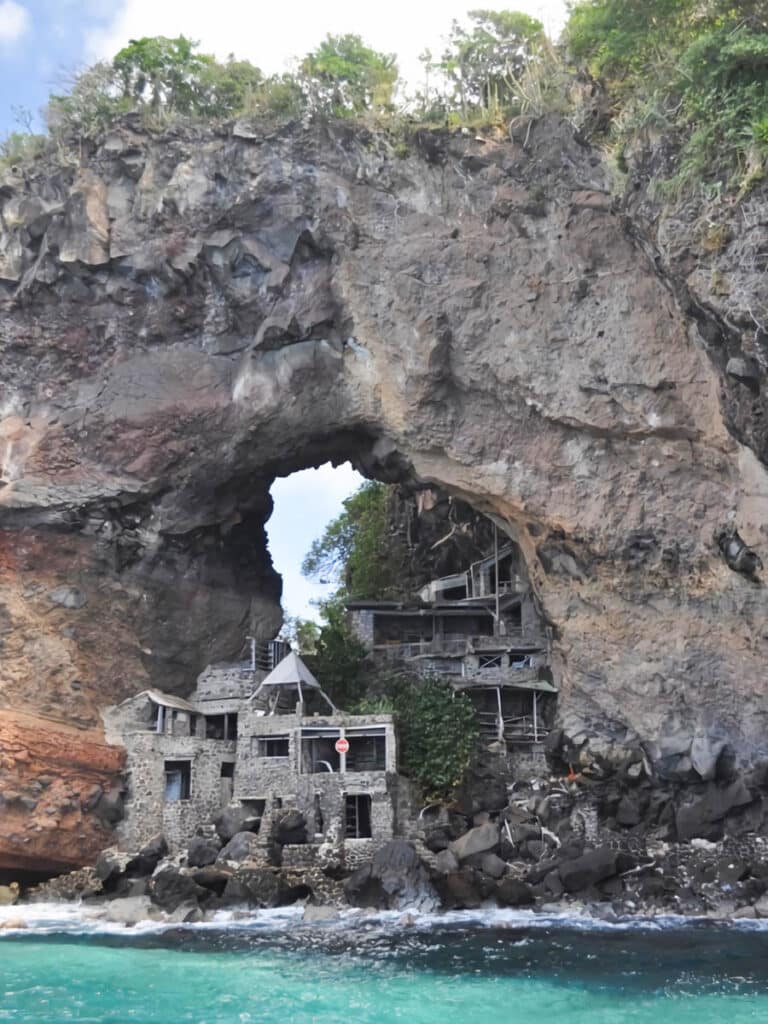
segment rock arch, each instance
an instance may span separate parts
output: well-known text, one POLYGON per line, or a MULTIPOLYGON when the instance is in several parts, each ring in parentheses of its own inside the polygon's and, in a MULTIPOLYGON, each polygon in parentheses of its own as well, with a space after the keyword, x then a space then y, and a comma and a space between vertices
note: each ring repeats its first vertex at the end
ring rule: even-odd
POLYGON ((563 726, 603 755, 642 740, 653 760, 685 736, 703 732, 728 740, 743 763, 759 757, 765 746, 763 588, 727 569, 712 537, 724 522, 734 521, 748 544, 761 547, 768 491, 764 466, 727 431, 717 372, 703 351, 695 328, 615 212, 604 165, 563 120, 534 123, 525 150, 514 142, 438 133, 397 157, 385 137, 347 126, 175 131, 162 138, 144 133, 129 118, 88 151, 77 168, 44 162, 6 178, 0 191, 0 345, 4 374, 0 405, 1 698, 5 707, 32 712, 43 734, 51 719, 98 729, 98 708, 153 681, 179 690, 204 662, 231 652, 248 615, 266 630, 278 623, 278 587, 262 540, 272 477, 331 459, 349 458, 381 480, 407 475, 442 488, 496 517, 520 543, 554 637, 563 726))

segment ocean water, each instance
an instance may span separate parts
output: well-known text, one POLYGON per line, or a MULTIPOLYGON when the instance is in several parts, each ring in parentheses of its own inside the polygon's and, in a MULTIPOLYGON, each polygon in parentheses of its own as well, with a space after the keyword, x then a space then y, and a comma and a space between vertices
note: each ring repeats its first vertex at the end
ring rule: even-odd
POLYGON ((72 1021, 93 1024, 240 1024, 244 1022, 299 1024, 352 1021, 361 1024, 406 1021, 415 1024, 466 1024, 522 1021, 538 1024, 735 1024, 750 1021, 768 1022, 768 930, 746 926, 670 923, 605 927, 582 921, 530 919, 523 915, 453 916, 405 925, 392 918, 348 917, 342 925, 304 926, 295 914, 276 919, 262 918, 237 924, 125 930, 71 917, 65 921, 37 920, 32 928, 0 938, 0 1022, 55 1024, 72 1021))

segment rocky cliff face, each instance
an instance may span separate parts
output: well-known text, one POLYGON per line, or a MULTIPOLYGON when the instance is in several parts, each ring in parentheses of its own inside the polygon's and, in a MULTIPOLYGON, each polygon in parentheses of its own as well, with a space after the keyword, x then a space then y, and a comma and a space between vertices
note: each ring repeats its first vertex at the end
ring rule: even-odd
MULTIPOLYGON (((280 623, 279 586, 264 545, 271 479, 320 461, 350 458, 372 476, 433 484, 493 515, 521 545, 545 616, 552 627, 561 723, 575 743, 614 761, 643 742, 649 760, 689 768, 691 752, 727 742, 741 764, 761 758, 766 748, 764 589, 725 565, 713 536, 727 522, 759 549, 765 541, 768 484, 752 405, 738 425, 724 396, 723 367, 706 352, 707 323, 656 266, 636 223, 615 209, 601 157, 576 138, 566 121, 533 123, 525 143, 417 132, 405 158, 384 139, 346 126, 147 134, 126 121, 72 166, 46 162, 7 173, 0 188, 0 349, 3 371, 0 387, 0 700, 5 709, 25 709, 42 743, 56 721, 98 730, 99 709, 149 684, 184 693, 204 663, 236 652, 247 627, 269 637, 280 623)), ((45 825, 26 846, 42 851, 45 825)))

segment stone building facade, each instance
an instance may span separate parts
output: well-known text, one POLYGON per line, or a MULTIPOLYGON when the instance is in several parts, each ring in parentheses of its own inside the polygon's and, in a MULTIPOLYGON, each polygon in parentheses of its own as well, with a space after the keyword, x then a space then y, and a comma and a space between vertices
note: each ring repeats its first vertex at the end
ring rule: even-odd
MULTIPOLYGON (((396 834, 397 742, 391 715, 351 716, 333 709, 329 714, 307 714, 307 703, 294 700, 287 713, 266 713, 264 700, 254 699, 275 675, 246 665, 209 666, 198 679, 196 689, 188 701, 149 689, 104 712, 107 739, 126 748, 127 797, 125 818, 118 828, 121 844, 135 850, 161 831, 172 849, 184 848, 203 825, 209 824, 232 802, 247 808, 256 819, 266 819, 277 810, 299 810, 306 821, 309 843, 320 844, 332 833, 355 847, 387 840, 396 834), (339 739, 349 747, 346 752, 335 749, 339 739)), ((305 699, 310 703, 319 685, 295 655, 290 655, 302 669, 305 699)), ((291 684, 281 683, 267 699, 267 707, 285 707, 291 684)), ((310 855, 302 851, 288 855, 300 860, 310 855)))

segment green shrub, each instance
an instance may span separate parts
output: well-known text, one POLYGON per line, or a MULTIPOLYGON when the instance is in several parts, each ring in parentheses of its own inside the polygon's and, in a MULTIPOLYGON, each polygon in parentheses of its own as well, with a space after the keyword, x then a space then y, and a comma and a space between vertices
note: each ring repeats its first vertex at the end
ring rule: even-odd
POLYGON ((446 799, 461 781, 468 766, 478 735, 475 710, 467 695, 455 693, 449 683, 433 678, 422 681, 401 684, 394 695, 392 702, 395 710, 400 744, 399 758, 401 771, 419 783, 427 799, 446 799))

